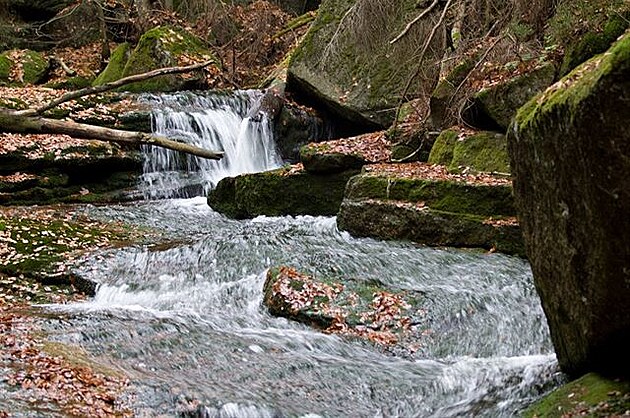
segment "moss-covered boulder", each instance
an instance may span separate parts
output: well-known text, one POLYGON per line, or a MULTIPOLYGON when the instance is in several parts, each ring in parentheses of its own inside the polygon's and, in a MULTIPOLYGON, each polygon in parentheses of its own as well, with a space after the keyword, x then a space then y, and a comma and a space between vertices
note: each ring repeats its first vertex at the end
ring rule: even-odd
POLYGON ((43 54, 35 51, 27 50, 11 50, 0 54, 0 85, 20 86, 32 84, 36 84, 44 80, 50 67, 50 63, 43 54))
POLYGON ((630 32, 626 34, 605 53, 589 60, 520 109, 509 132, 508 141, 516 202, 536 285, 549 323, 552 338, 561 368, 573 377, 589 371, 630 374, 626 348, 630 327, 630 235, 630 108, 630 32))
POLYGON ((565 75, 577 66, 595 55, 606 51, 611 45, 630 25, 630 3, 625 0, 602 0, 595 2, 588 0, 561 0, 557 6, 554 14, 547 25, 546 38, 549 48, 558 48, 563 51, 560 74, 565 75))
POLYGON ((521 415, 526 418, 558 418, 576 416, 603 417, 623 416, 627 415, 630 408, 630 385, 629 381, 613 380, 594 373, 589 373, 578 379, 564 385, 551 393, 525 410, 521 415))
POLYGON ((509 157, 507 151, 507 140, 505 135, 495 132, 477 131, 455 127, 441 132, 434 144, 427 162, 446 166, 450 173, 473 172, 491 172, 505 174, 509 174, 509 157))
MULTIPOLYGON (((160 68, 176 66, 211 60, 213 55, 203 41, 188 32, 181 29, 169 26, 160 26, 147 31, 140 39, 133 51, 129 52, 129 46, 123 44, 116 49, 108 66, 104 71, 95 81, 92 85, 100 85, 119 78, 146 72, 160 68)), ((165 75, 127 85, 123 89, 134 92, 163 91, 172 91, 205 87, 205 77, 203 69, 190 73, 165 75)))
POLYGON ((385 136, 385 132, 375 132, 377 133, 366 134, 354 137, 316 143, 312 143, 305 146, 300 150, 300 159, 306 171, 313 173, 333 173, 342 172, 348 170, 359 170, 364 164, 390 161, 389 144, 385 136))
POLYGON ((298 215, 330 216, 336 214, 339 209, 346 183, 350 177, 358 172, 357 170, 325 175, 308 174, 299 164, 298 166, 290 166, 267 172, 241 175, 222 179, 208 195, 208 203, 213 209, 230 217, 239 219, 255 217, 261 215, 273 216, 298 215))
POLYGON ((511 186, 509 180, 486 175, 450 175, 443 167, 419 163, 392 165, 373 165, 364 167, 363 174, 350 178, 337 219, 338 227, 357 236, 369 236, 384 239, 406 239, 433 246, 477 247, 497 250, 512 254, 524 255, 523 243, 515 216, 511 186))
MULTIPOLYGON (((389 42, 396 37, 417 14, 416 0, 405 0, 397 2, 361 2, 354 0, 323 0, 316 19, 292 57, 288 73, 288 89, 305 96, 326 107, 339 117, 354 122, 356 126, 375 126, 388 127, 395 117, 395 109, 407 81, 411 79, 410 91, 423 91, 423 87, 434 85, 437 78, 437 67, 428 65, 419 77, 412 77, 415 70, 419 39, 425 39, 434 24, 414 24, 408 34, 393 44, 389 42)), ((441 56, 445 39, 437 35, 424 58, 428 61, 441 56)), ((435 10, 422 22, 433 22, 440 12, 435 10)))
POLYGON ((474 95, 470 104, 466 109, 463 116, 466 121, 474 126, 484 128, 497 128, 502 131, 506 130, 511 120, 519 108, 530 99, 553 83, 556 71, 554 65, 550 63, 546 63, 518 75, 488 85, 474 95))
POLYGON ((422 308, 423 295, 419 292, 388 289, 378 282, 357 279, 317 278, 286 266, 278 266, 268 270, 263 290, 264 294, 263 302, 272 315, 283 317, 321 329, 325 332, 338 334, 349 337, 362 338, 386 347, 410 348, 414 344, 418 343, 427 327, 421 325, 426 322, 425 312, 422 308))

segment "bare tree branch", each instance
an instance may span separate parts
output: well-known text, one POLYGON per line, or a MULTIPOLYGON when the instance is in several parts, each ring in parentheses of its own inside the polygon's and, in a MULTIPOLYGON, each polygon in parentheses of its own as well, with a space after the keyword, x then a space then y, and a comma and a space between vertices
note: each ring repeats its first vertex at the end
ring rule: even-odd
POLYGON ((24 116, 31 116, 40 115, 49 110, 63 103, 88 95, 100 93, 118 88, 131 83, 141 81, 163 75, 190 72, 207 66, 215 62, 213 59, 205 62, 183 67, 170 67, 158 69, 144 73, 125 77, 115 81, 98 86, 89 87, 67 93, 58 98, 53 100, 46 104, 35 109, 31 108, 16 112, 17 115, 24 116))
POLYGON ((440 0, 434 0, 432 4, 411 21, 409 22, 401 33, 389 42, 392 45, 397 42, 407 34, 414 24, 415 24, 423 18, 435 8, 438 4, 440 0))

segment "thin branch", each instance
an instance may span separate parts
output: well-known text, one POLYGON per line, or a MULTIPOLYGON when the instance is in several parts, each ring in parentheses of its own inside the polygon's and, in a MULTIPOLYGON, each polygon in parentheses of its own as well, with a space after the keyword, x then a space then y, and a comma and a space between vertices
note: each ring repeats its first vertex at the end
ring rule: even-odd
POLYGON ((395 117, 394 125, 396 125, 399 115, 401 107, 404 101, 413 81, 419 74, 424 64, 423 60, 427 50, 428 50, 429 46, 436 34, 438 29, 442 24, 445 18, 447 12, 453 0, 448 0, 442 13, 437 23, 433 27, 427 39, 424 44, 418 59, 418 64, 413 74, 408 79, 401 95, 401 100, 398 106, 395 117))
POLYGON ((31 116, 40 115, 49 110, 63 103, 88 95, 100 93, 114 89, 134 82, 141 81, 163 75, 190 72, 207 66, 215 62, 213 59, 205 62, 183 67, 171 67, 163 68, 136 75, 125 77, 115 81, 98 86, 90 87, 74 91, 67 93, 56 99, 38 108, 30 108, 16 113, 21 116, 31 116))
POLYGON ((432 4, 411 21, 409 22, 401 33, 389 42, 390 44, 394 44, 406 35, 412 27, 415 24, 423 18, 435 8, 438 4, 440 0, 434 0, 432 4))

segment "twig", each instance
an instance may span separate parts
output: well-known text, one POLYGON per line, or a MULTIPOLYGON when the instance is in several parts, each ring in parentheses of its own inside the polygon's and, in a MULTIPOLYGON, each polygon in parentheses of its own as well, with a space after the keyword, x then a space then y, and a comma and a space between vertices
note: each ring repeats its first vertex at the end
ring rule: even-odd
POLYGON ((439 0, 434 0, 432 4, 411 21, 409 22, 401 33, 389 42, 392 45, 398 41, 406 35, 412 27, 415 24, 423 18, 435 8, 439 2, 439 0))

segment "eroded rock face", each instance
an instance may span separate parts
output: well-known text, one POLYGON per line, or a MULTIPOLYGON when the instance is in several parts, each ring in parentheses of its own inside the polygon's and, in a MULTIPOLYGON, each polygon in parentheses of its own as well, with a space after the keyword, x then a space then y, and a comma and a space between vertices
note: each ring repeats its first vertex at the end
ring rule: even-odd
POLYGON ((609 51, 586 62, 518 111, 508 139, 516 202, 536 285, 549 323, 552 338, 561 367, 573 377, 591 371, 630 374, 626 343, 630 332, 630 187, 630 35, 626 33, 609 51))
MULTIPOLYGON (((359 2, 355 0, 324 0, 319 8, 318 15, 310 30, 292 57, 288 72, 288 89, 301 94, 326 107, 339 117, 352 122, 357 126, 364 126, 364 132, 377 126, 388 127, 393 120, 401 93, 415 69, 415 65, 409 65, 409 58, 417 54, 417 39, 426 39, 431 28, 424 25, 414 25, 408 34, 393 45, 389 42, 398 35, 405 24, 417 16, 416 0, 407 0, 396 2, 359 2)), ((426 66, 422 76, 413 79, 410 91, 422 91, 421 85, 436 83, 438 69, 434 66, 426 66)), ((430 55, 434 53, 441 54, 445 40, 443 36, 436 36, 425 59, 439 58, 430 55)), ((440 14, 437 10, 427 15, 427 22, 440 14)))

